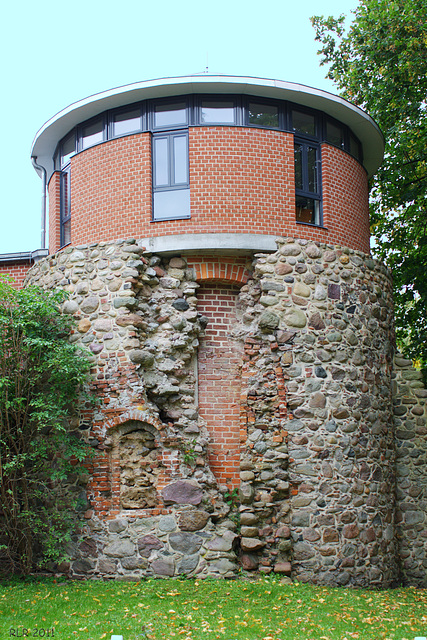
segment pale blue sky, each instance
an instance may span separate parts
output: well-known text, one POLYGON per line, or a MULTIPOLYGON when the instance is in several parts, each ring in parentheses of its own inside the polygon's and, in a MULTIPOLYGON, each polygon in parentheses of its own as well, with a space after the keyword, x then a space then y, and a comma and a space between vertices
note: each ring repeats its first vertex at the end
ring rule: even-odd
POLYGON ((2 198, 0 234, 0 253, 31 251, 40 247, 41 181, 32 167, 30 159, 31 143, 38 129, 57 112, 71 103, 98 92, 137 81, 204 72, 208 63, 209 73, 270 78, 302 83, 336 93, 334 85, 324 78, 327 69, 320 67, 310 16, 348 14, 357 7, 357 0, 272 0, 265 2, 250 0, 218 0, 207 4, 193 0, 166 0, 154 2, 143 0, 127 0, 122 3, 109 0, 74 0, 70 2, 17 0, 3 4, 0 50, 3 89, 0 107, 3 132, 0 159, 0 179, 2 198))

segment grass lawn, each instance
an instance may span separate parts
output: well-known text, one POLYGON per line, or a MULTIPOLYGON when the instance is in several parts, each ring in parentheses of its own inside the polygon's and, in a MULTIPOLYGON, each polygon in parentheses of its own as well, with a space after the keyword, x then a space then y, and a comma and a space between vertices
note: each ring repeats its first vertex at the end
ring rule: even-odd
POLYGON ((376 640, 380 639, 407 640, 427 635, 427 591, 410 588, 377 592, 364 590, 336 589, 299 584, 282 584, 279 579, 270 578, 257 581, 146 580, 142 582, 60 581, 46 580, 42 582, 0 584, 0 639, 12 637, 53 637, 59 640, 83 639, 87 640, 110 639, 112 634, 123 635, 123 640, 200 639, 241 640, 376 640))

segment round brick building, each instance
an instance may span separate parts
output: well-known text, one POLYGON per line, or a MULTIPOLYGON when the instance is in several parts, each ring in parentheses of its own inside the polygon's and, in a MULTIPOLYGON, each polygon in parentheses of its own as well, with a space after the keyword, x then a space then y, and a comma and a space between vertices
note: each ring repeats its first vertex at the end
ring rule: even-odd
POLYGON ((381 163, 384 147, 381 131, 367 114, 339 97, 301 85, 254 78, 199 76, 144 82, 98 94, 68 107, 48 121, 37 134, 31 151, 41 175, 45 170, 49 194, 49 256, 30 269, 26 282, 63 287, 71 294, 63 309, 76 317, 74 339, 92 351, 92 386, 102 402, 95 408, 82 406, 77 420, 80 432, 95 449, 87 491, 82 538, 76 538, 69 570, 72 575, 117 576, 167 575, 234 576, 238 570, 272 572, 319 583, 389 586, 401 578, 418 585, 425 581, 425 480, 418 494, 419 468, 425 461, 425 391, 416 372, 401 357, 394 361, 391 281, 387 270, 369 256, 368 180, 381 163), (406 465, 395 464, 408 439, 420 456, 406 465))

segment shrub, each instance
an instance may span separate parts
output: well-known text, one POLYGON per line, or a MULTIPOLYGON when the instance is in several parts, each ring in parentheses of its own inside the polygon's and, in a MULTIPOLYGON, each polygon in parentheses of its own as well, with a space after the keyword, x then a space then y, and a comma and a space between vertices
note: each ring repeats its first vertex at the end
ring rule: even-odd
POLYGON ((60 306, 66 297, 63 291, 49 292, 34 286, 15 291, 6 281, 0 281, 0 551, 0 572, 27 574, 51 561, 60 561, 64 556, 64 547, 69 539, 76 518, 72 515, 75 501, 66 486, 71 476, 75 477, 88 449, 71 424, 76 424, 76 407, 90 368, 88 357, 68 340, 74 320, 61 313, 60 306))

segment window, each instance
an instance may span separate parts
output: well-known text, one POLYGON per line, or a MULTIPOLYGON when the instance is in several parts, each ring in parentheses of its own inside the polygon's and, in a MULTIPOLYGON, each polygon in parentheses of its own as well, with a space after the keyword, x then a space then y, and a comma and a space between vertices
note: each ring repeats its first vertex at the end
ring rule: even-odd
POLYGON ((60 149, 60 167, 61 169, 67 165, 70 161, 71 157, 75 154, 75 132, 73 131, 63 140, 60 149))
POLYGON ((141 107, 130 109, 113 113, 111 120, 111 137, 118 137, 123 136, 140 131, 142 128, 142 120, 141 107))
POLYGON ((332 144, 343 149, 345 148, 345 135, 343 126, 333 122, 327 120, 326 127, 326 141, 332 144))
POLYGON ((63 247, 71 242, 71 201, 70 194, 71 196, 70 185, 70 163, 61 171, 60 178, 60 246, 63 247))
POLYGON ((168 102, 155 105, 153 111, 153 120, 154 118, 153 127, 155 128, 185 126, 188 122, 187 106, 186 101, 182 101, 174 103, 168 102))
POLYGON ((152 142, 153 170, 153 220, 163 220, 190 217, 189 159, 188 152, 188 131, 177 131, 153 135, 152 142))
POLYGON ((317 132, 316 129, 316 117, 314 114, 292 109, 291 113, 292 121, 292 128, 295 133, 316 137, 317 132))
POLYGON ((248 120, 249 124, 254 125, 273 128, 279 128, 279 110, 278 106, 251 102, 250 101, 248 109, 248 120))
POLYGON ((80 137, 80 151, 84 150, 94 145, 104 141, 104 130, 105 130, 103 117, 89 122, 81 126, 80 137))
POLYGON ((235 124, 236 118, 234 101, 224 101, 202 100, 201 105, 201 111, 200 124, 235 124))
POLYGON ((316 145, 311 144, 304 141, 296 140, 294 146, 295 178, 296 200, 296 222, 320 225, 321 221, 320 169, 320 148, 316 145))

